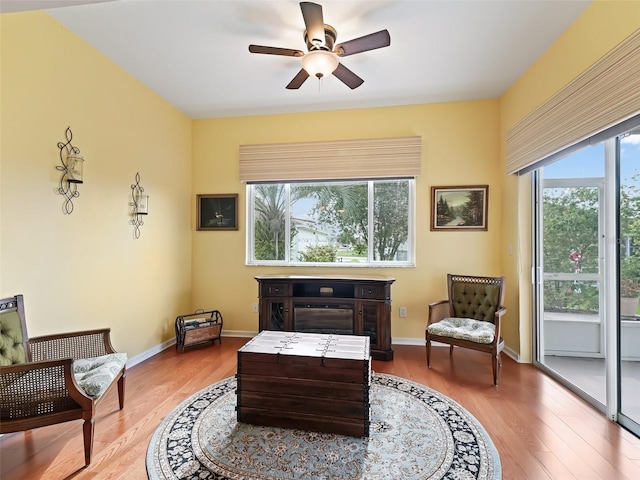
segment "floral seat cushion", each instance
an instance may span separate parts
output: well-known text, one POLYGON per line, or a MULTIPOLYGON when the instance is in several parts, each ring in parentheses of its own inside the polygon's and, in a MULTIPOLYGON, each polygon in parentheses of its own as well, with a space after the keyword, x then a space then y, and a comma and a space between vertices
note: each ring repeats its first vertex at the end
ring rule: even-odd
POLYGON ((462 318, 453 317, 446 318, 438 322, 430 324, 427 328, 429 334, 465 340, 485 344, 489 344, 493 342, 495 334, 495 325, 490 322, 476 320, 468 318, 462 318))
POLYGON ((74 360, 73 365, 75 380, 85 393, 97 400, 102 395, 125 365, 127 360, 127 353, 115 353, 98 357, 74 360))

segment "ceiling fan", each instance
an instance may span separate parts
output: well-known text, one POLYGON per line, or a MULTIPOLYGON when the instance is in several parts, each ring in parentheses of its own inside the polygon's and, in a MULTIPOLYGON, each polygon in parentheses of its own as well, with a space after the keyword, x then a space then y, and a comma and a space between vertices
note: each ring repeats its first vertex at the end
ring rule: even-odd
POLYGON ((297 57, 301 57, 302 68, 286 87, 288 89, 299 89, 309 76, 314 76, 319 79, 332 74, 353 90, 358 87, 365 81, 340 62, 340 57, 351 55, 389 46, 390 42, 390 35, 386 29, 339 44, 334 46, 337 36, 337 32, 331 25, 324 24, 322 6, 311 2, 301 2, 300 6, 306 29, 303 35, 309 51, 305 54, 302 50, 255 45, 249 45, 250 53, 266 54, 297 57))

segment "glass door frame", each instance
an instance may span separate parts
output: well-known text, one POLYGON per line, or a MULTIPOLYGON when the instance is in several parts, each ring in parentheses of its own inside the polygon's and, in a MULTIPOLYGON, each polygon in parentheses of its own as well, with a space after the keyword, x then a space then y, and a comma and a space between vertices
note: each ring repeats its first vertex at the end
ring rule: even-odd
POLYGON ((604 413, 613 421, 618 422, 621 404, 620 349, 620 305, 618 292, 619 274, 619 240, 620 236, 619 223, 620 210, 619 205, 620 196, 619 165, 619 151, 620 145, 619 136, 604 141, 605 194, 604 201, 604 243, 602 253, 601 269, 604 277, 603 290, 605 297, 602 312, 605 319, 612 319, 605 326, 605 365, 606 401, 604 413))
MULTIPOLYGON (((621 343, 622 333, 622 316, 620 312, 620 295, 617 287, 612 287, 611 297, 616 299, 610 307, 615 309, 615 330, 611 329, 612 335, 608 343, 609 348, 616 351, 616 361, 607 366, 607 374, 616 379, 615 385, 608 385, 608 396, 607 416, 632 432, 637 436, 640 436, 640 421, 627 416, 622 410, 623 406, 622 347, 621 343)), ((620 276, 620 260, 622 237, 620 215, 620 206, 622 185, 621 164, 621 147, 620 136, 615 136, 615 143, 605 145, 605 149, 612 148, 607 154, 615 157, 615 162, 607 168, 612 170, 611 181, 615 196, 614 200, 616 211, 615 223, 613 227, 616 234, 616 241, 607 245, 612 251, 615 259, 608 267, 617 280, 620 276)), ((607 176, 610 171, 606 171, 607 176)))
POLYGON ((534 200, 532 207, 533 230, 532 257, 534 261, 532 269, 532 287, 534 316, 533 355, 532 363, 613 420, 618 421, 620 386, 618 379, 619 365, 618 349, 619 345, 619 331, 617 289, 618 228, 617 185, 617 166, 618 162, 616 157, 617 139, 614 137, 604 142, 605 152, 604 164, 605 170, 605 177, 565 179, 544 179, 537 169, 532 176, 534 200), (600 349, 605 361, 605 385, 606 399, 604 404, 560 375, 540 361, 544 344, 541 337, 543 333, 540 322, 544 321, 544 303, 543 291, 544 273, 542 269, 542 224, 543 190, 547 183, 557 186, 577 187, 582 186, 595 187, 599 189, 598 241, 599 257, 599 273, 595 274, 599 282, 600 349))

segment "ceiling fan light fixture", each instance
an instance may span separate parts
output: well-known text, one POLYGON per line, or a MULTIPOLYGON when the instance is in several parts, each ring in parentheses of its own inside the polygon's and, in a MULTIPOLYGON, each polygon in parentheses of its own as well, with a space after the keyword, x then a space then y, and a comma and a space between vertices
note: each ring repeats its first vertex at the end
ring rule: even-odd
POLYGON ((303 35, 307 48, 308 53, 295 49, 254 45, 249 45, 249 52, 253 53, 286 56, 291 57, 301 57, 302 68, 285 87, 289 90, 297 90, 311 76, 321 79, 332 74, 340 81, 353 90, 363 84, 364 80, 346 67, 340 60, 343 57, 390 46, 390 36, 388 30, 382 30, 335 45, 337 33, 334 27, 324 23, 321 5, 306 1, 300 3, 305 29, 303 35))
POLYGON ((319 79, 330 75, 335 71, 339 64, 339 59, 337 55, 331 52, 324 50, 314 50, 302 56, 302 66, 309 75, 319 79))

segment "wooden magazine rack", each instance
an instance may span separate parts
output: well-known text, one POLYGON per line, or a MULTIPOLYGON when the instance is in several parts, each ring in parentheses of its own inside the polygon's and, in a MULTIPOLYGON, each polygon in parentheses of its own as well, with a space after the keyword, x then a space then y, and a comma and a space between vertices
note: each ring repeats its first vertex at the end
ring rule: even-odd
POLYGON ((223 318, 221 314, 218 310, 205 311, 201 309, 197 309, 194 313, 178 316, 175 321, 176 341, 176 348, 181 348, 183 352, 186 347, 200 344, 211 341, 213 346, 215 340, 221 341, 221 334, 223 323, 223 318))

